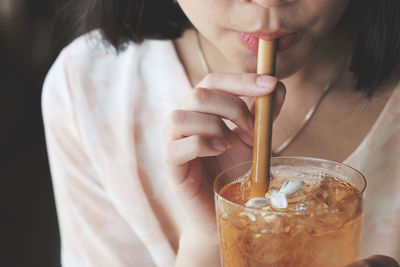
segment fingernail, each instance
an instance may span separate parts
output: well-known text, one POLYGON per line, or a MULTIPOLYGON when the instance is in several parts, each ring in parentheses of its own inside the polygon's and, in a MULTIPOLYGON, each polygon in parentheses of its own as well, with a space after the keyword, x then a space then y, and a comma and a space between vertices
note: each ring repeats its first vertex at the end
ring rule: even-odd
POLYGON ((271 88, 275 85, 277 81, 275 77, 263 75, 259 75, 256 80, 256 84, 258 87, 265 88, 271 88))
POLYGON ((224 141, 217 139, 213 139, 212 141, 211 139, 211 144, 214 149, 220 151, 225 151, 227 147, 227 143, 224 141))

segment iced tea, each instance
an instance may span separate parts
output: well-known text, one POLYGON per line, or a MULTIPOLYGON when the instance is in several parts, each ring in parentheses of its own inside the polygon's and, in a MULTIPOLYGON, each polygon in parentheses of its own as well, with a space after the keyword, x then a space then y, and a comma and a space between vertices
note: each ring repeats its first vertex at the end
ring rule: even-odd
POLYGON ((259 208, 248 208, 244 206, 249 197, 250 179, 245 173, 250 167, 250 163, 240 165, 219 175, 215 181, 217 218, 220 238, 221 259, 224 267, 247 266, 341 266, 356 261, 359 257, 362 217, 363 192, 365 187, 365 180, 361 174, 348 166, 323 160, 300 158, 273 158, 271 170, 272 175, 269 192, 280 187, 287 180, 303 180, 306 184, 296 192, 288 196, 288 207, 284 209, 277 209, 270 205, 259 208))

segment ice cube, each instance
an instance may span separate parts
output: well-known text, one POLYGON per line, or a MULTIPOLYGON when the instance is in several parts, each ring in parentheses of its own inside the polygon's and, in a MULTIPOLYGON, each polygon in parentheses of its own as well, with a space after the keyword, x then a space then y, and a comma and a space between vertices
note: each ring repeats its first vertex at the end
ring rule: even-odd
POLYGON ((270 198, 271 204, 272 206, 278 209, 284 209, 288 207, 288 204, 286 196, 284 193, 274 190, 271 194, 271 200, 270 198))
POLYGON ((278 191, 286 195, 290 195, 294 193, 299 190, 299 189, 305 185, 305 182, 300 180, 294 180, 296 181, 291 180, 293 181, 285 181, 280 190, 278 191))
POLYGON ((262 197, 255 197, 253 198, 252 198, 245 203, 245 206, 249 208, 261 208, 269 204, 271 204, 270 203, 269 199, 262 197))

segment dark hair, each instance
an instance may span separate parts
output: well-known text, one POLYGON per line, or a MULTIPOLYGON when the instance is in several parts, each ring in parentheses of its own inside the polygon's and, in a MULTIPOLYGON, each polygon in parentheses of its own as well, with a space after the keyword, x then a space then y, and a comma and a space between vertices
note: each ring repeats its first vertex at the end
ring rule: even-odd
MULTIPOLYGON (((351 63, 350 69, 355 75, 357 79, 356 90, 361 90, 369 97, 376 93, 387 80, 398 65, 400 57, 400 0, 351 0, 343 19, 349 22, 356 34, 354 46, 354 52, 351 63)), ((132 0, 128 1, 108 0, 88 0, 84 16, 87 30, 100 29, 104 39, 118 50, 122 49, 130 41, 139 43, 146 39, 174 39, 180 36, 184 30, 192 26, 178 4, 171 0, 132 0)))
MULTIPOLYGON (((370 97, 379 90, 379 89, 389 78, 394 70, 399 67, 400 51, 400 0, 352 0, 345 15, 347 19, 354 20, 356 39, 354 43, 354 51, 351 63, 350 68, 357 78, 356 90, 360 90, 365 92, 366 96, 370 97)), ((400 78, 400 73, 397 78, 400 78)))
POLYGON ((127 1, 113 0, 88 0, 86 6, 83 10, 85 10, 83 17, 87 30, 100 29, 104 38, 118 50, 123 49, 126 44, 130 41, 139 43, 146 39, 174 39, 180 37, 183 31, 191 26, 191 24, 181 9, 179 5, 172 0, 131 0, 127 1))

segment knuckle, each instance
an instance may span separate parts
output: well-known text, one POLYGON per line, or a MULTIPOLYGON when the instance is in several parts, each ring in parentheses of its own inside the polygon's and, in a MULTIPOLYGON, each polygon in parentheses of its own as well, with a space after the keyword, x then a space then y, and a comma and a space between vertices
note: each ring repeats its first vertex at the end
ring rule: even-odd
POLYGON ((191 144, 192 148, 196 151, 197 155, 201 152, 203 144, 202 139, 200 136, 193 136, 191 144))
POLYGON ((249 73, 245 73, 241 75, 241 88, 244 89, 248 87, 250 83, 255 83, 255 79, 256 75, 249 73))
POLYGON ((167 120, 170 123, 168 124, 177 125, 182 124, 185 120, 187 116, 187 113, 183 110, 175 110, 171 112, 167 120))
POLYGON ((203 79, 201 83, 203 86, 208 88, 212 87, 213 83, 214 85, 218 79, 219 75, 215 73, 210 73, 206 75, 203 79))
POLYGON ((204 88, 197 88, 193 90, 193 100, 196 105, 201 105, 209 101, 210 95, 210 91, 204 88))
POLYGON ((240 81, 241 85, 241 89, 243 92, 247 92, 250 89, 256 86, 256 80, 258 76, 257 74, 251 73, 245 73, 241 75, 241 79, 240 81))

